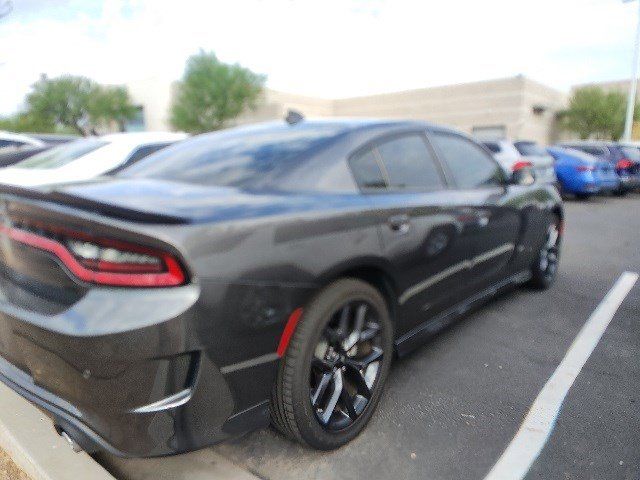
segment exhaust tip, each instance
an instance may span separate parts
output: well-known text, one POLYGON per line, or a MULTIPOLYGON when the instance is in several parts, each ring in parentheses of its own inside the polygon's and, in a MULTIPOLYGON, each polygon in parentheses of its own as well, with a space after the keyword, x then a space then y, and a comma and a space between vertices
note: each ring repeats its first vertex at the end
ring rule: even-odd
POLYGON ((64 430, 60 427, 56 425, 56 430, 61 437, 66 441, 75 453, 78 453, 83 451, 82 447, 64 430))

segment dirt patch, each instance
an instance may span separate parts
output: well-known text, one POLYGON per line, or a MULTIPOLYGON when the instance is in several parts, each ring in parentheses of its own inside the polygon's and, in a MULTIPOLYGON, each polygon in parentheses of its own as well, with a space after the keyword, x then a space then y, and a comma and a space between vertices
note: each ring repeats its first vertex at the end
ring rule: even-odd
POLYGON ((30 478, 23 472, 19 469, 11 459, 4 451, 0 450, 0 480, 30 480, 30 478))

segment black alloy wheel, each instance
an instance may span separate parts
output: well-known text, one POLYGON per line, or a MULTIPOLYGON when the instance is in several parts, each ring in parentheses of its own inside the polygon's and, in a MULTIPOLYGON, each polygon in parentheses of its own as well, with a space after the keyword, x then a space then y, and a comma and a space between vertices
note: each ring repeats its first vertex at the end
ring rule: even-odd
POLYGON ((561 239, 561 221, 557 217, 548 227, 544 241, 541 247, 536 260, 532 268, 532 277, 530 284, 533 288, 543 289, 548 288, 555 280, 558 268, 559 262, 561 239))
POLYGON ((331 319, 324 329, 322 337, 316 346, 310 368, 310 399, 318 420, 325 429, 333 431, 344 429, 355 422, 370 402, 373 388, 378 377, 384 353, 382 343, 381 330, 374 307, 363 301, 352 301, 344 305, 332 315, 331 319))
POLYGON ((366 425, 378 404, 393 355, 393 331, 386 302, 378 290, 369 284, 355 279, 340 279, 322 290, 305 308, 281 363, 271 403, 272 420, 277 429, 286 435, 314 448, 325 450, 337 448, 357 436, 366 425))

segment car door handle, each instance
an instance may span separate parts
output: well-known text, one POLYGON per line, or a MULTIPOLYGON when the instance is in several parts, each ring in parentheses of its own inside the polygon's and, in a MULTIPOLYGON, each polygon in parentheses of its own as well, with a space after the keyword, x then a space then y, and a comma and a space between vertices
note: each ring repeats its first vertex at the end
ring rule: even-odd
POLYGON ((407 233, 411 227, 411 223, 409 215, 404 214, 400 214, 389 217, 388 222, 389 228, 393 231, 397 233, 402 234, 407 233))

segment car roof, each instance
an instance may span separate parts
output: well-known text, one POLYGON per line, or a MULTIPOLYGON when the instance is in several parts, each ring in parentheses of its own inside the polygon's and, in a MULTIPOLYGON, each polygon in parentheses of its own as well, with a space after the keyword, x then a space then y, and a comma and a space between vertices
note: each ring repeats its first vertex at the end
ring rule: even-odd
MULTIPOLYGON (((370 118, 346 117, 332 117, 330 118, 307 118, 288 126, 293 127, 299 124, 307 127, 320 126, 333 126, 345 132, 358 130, 373 129, 378 129, 382 127, 400 127, 405 126, 409 128, 419 128, 443 130, 459 133, 452 129, 421 120, 392 119, 370 118)), ((237 126, 226 130, 240 132, 244 131, 276 129, 286 127, 287 123, 283 120, 270 121, 237 126)), ((204 133, 203 135, 215 134, 222 131, 204 133)))
POLYGON ((575 148, 559 146, 555 146, 547 147, 547 151, 557 152, 557 153, 561 154, 575 157, 589 162, 598 161, 598 157, 576 149, 575 148))
POLYGON ((603 140, 573 140, 571 141, 563 141, 558 144, 561 145, 573 145, 594 146, 605 146, 607 147, 616 145, 616 142, 603 140))

